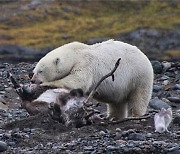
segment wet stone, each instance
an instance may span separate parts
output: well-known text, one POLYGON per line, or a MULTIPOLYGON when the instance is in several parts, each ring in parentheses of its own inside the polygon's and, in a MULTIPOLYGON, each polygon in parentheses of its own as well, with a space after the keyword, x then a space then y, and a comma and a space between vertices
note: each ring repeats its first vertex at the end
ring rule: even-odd
POLYGON ((0 152, 3 152, 7 150, 7 144, 5 142, 1 141, 0 142, 0 152))
POLYGON ((180 126, 180 114, 176 114, 173 120, 174 125, 175 124, 179 124, 180 126))
POLYGON ((17 144, 14 142, 8 142, 8 145, 11 146, 15 146, 17 144))
POLYGON ((180 98, 178 97, 168 97, 168 100, 175 103, 180 103, 180 98))
POLYGON ((180 90, 180 84, 175 84, 174 89, 176 90, 180 90))
POLYGON ((163 89, 162 88, 162 87, 158 85, 153 85, 153 92, 157 92, 163 89))
POLYGON ((160 80, 160 81, 164 81, 169 79, 169 77, 165 75, 161 77, 160 80))
POLYGON ((85 145, 84 150, 89 151, 93 151, 95 149, 91 146, 86 146, 85 145))
POLYGON ((162 62, 163 70, 164 72, 168 70, 170 67, 171 69, 171 63, 169 62, 162 62))
POLYGON ((170 105, 161 100, 157 98, 153 98, 155 99, 151 99, 149 105, 151 107, 154 109, 159 110, 162 108, 163 108, 167 109, 171 107, 170 105))
POLYGON ((152 66, 155 74, 160 74, 161 72, 162 74, 163 68, 162 64, 158 61, 151 61, 152 66))
POLYGON ((128 139, 133 140, 146 140, 146 139, 145 135, 144 135, 140 133, 133 133, 129 135, 128 138, 128 139))
POLYGON ((180 147, 175 147, 168 149, 168 153, 166 154, 180 154, 180 147))
POLYGON ((134 130, 126 130, 128 131, 124 131, 120 134, 124 137, 127 137, 130 133, 134 133, 134 130))
POLYGON ((108 148, 106 149, 110 150, 114 150, 118 149, 118 147, 110 145, 106 147, 108 148))

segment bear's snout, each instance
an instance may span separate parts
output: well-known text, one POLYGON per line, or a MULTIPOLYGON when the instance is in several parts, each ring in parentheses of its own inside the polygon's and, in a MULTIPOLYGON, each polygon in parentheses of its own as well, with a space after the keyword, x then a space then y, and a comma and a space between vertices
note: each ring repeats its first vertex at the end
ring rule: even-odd
POLYGON ((36 84, 41 84, 42 82, 43 81, 39 80, 37 75, 35 74, 34 74, 31 79, 31 83, 36 84))

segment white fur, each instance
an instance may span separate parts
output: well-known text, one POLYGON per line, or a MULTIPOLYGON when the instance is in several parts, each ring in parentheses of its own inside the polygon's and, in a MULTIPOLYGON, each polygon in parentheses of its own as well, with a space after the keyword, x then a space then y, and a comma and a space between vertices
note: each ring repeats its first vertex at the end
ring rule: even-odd
POLYGON ((151 97, 153 81, 153 70, 150 62, 146 56, 136 47, 119 41, 110 40, 105 42, 92 45, 88 45, 77 42, 70 43, 60 47, 54 50, 49 53, 38 62, 34 70, 34 75, 32 79, 37 82, 43 82, 43 85, 47 85, 60 87, 77 88, 82 88, 85 93, 90 92, 95 85, 100 79, 100 78, 108 73, 113 69, 116 62, 118 58, 121 58, 120 65, 116 71, 114 75, 115 79, 114 83, 111 78, 104 80, 102 84, 98 87, 97 91, 99 95, 98 100, 108 103, 108 116, 116 117, 120 119, 125 118, 129 115, 130 116, 140 116, 145 114, 149 101, 151 97), (59 61, 55 61, 58 59, 59 57, 59 61))
POLYGON ((167 129, 169 125, 172 120, 172 112, 171 108, 168 108, 167 110, 163 108, 159 111, 159 112, 155 114, 154 118, 155 132, 163 133, 164 132, 169 130, 167 129))
POLYGON ((38 101, 39 102, 47 102, 48 104, 55 103, 57 98, 57 93, 62 93, 63 92, 67 93, 69 91, 65 89, 50 89, 46 91, 40 95, 37 99, 32 102, 34 102, 38 101))
POLYGON ((75 99, 69 99, 71 100, 67 101, 66 105, 61 107, 61 110, 65 112, 69 110, 71 108, 79 107, 79 108, 83 106, 83 100, 84 102, 85 98, 78 98, 78 102, 77 99, 73 98, 75 99))

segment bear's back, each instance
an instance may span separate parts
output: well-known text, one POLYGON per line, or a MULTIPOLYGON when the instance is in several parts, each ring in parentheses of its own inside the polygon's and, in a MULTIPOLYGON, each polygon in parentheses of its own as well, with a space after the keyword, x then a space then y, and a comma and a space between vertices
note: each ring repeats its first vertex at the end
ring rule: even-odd
POLYGON ((69 43, 59 47, 53 50, 46 55, 49 56, 54 56, 59 55, 60 51, 61 53, 64 52, 71 52, 72 51, 73 52, 77 50, 79 51, 80 50, 88 47, 89 46, 83 43, 77 42, 71 42, 73 43, 69 43))

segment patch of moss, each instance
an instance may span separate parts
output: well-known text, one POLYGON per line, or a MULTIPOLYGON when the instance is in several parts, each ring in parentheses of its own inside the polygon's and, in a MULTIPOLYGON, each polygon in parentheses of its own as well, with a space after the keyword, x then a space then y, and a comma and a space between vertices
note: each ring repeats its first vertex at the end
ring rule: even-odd
POLYGON ((142 2, 136 1, 124 1, 102 2, 98 1, 94 2, 85 2, 81 1, 75 2, 65 2, 55 1, 45 5, 41 5, 36 8, 22 11, 18 11, 17 15, 11 17, 0 23, 0 35, 3 36, 5 35, 12 39, 8 39, 6 37, 0 38, 0 44, 17 44, 30 47, 37 48, 43 48, 51 46, 59 46, 65 43, 73 41, 79 41, 84 42, 90 38, 101 37, 114 37, 122 33, 129 32, 135 29, 142 27, 154 28, 163 29, 170 29, 176 24, 180 23, 180 17, 179 19, 180 9, 180 3, 176 2, 164 1, 146 1, 142 2))

